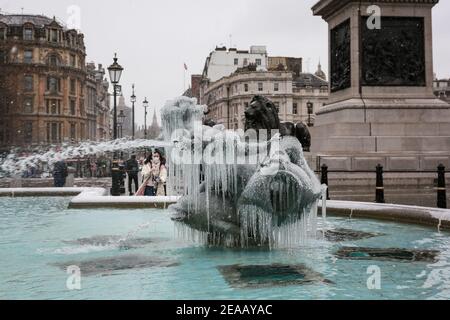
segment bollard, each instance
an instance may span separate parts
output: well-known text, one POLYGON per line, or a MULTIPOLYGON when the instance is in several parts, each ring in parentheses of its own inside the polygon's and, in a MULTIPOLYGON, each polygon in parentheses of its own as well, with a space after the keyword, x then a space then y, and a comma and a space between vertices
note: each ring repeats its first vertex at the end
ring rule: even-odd
POLYGON ((328 166, 325 164, 323 164, 321 168, 321 184, 324 184, 328 186, 326 195, 328 201, 329 199, 330 201, 329 193, 328 176, 328 166))
POLYGON ((75 175, 76 169, 74 167, 68 166, 68 175, 66 179, 65 187, 74 187, 75 183, 75 175))
POLYGON ((112 168, 111 172, 112 178, 111 196, 120 196, 121 194, 121 187, 122 173, 120 169, 118 168, 112 168))
POLYGON ((441 163, 438 167, 438 176, 437 197, 437 207, 440 208, 447 209, 446 187, 445 174, 445 166, 441 163))
POLYGON ((378 164, 376 168, 376 202, 379 203, 385 203, 384 192, 383 173, 383 166, 380 164, 378 164))

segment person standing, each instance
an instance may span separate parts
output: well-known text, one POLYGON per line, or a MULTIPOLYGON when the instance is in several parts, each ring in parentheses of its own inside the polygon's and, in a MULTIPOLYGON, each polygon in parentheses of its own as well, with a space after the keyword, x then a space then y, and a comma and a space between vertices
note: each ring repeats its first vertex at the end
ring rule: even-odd
POLYGON ((59 188, 64 187, 65 183, 66 183, 66 179, 68 175, 68 171, 67 166, 64 160, 59 160, 59 161, 55 163, 53 171, 54 185, 54 186, 59 188))
POLYGON ((132 155, 130 159, 126 161, 125 168, 128 175, 128 186, 129 194, 131 197, 134 193, 132 191, 132 185, 134 181, 135 188, 135 192, 137 192, 139 187, 138 179, 139 167, 138 161, 136 159, 136 155, 132 155))
POLYGON ((165 196, 165 189, 164 185, 167 179, 167 170, 165 166, 165 160, 161 155, 160 151, 156 150, 152 155, 147 158, 143 167, 142 172, 144 183, 141 187, 140 192, 137 193, 138 195, 142 193, 146 196, 165 196))

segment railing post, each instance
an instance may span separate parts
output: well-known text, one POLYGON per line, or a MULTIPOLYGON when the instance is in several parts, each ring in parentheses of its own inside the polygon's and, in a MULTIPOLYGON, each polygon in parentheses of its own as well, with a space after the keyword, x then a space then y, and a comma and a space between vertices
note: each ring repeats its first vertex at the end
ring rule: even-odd
POLYGON ((380 164, 378 164, 376 168, 376 202, 379 203, 385 203, 384 192, 383 173, 383 166, 380 164))
POLYGON ((437 204, 438 208, 441 208, 446 209, 447 207, 446 191, 445 170, 445 166, 441 163, 438 167, 438 176, 437 197, 437 204))
POLYGON ((327 200, 330 200, 329 193, 328 175, 328 166, 325 164, 323 164, 321 168, 321 184, 323 184, 327 185, 327 196, 326 194, 327 200))

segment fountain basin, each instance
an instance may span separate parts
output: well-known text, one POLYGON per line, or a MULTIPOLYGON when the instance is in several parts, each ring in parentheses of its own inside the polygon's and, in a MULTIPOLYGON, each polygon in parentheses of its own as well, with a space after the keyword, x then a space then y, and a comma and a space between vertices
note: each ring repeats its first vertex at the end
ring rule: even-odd
POLYGON ((289 249, 276 248, 270 251, 266 248, 236 249, 209 248, 176 236, 169 210, 153 209, 94 208, 68 209, 71 197, 27 197, 21 198, 1 197, 0 202, 0 255, 8 259, 0 259, 0 299, 241 299, 450 299, 449 267, 450 263, 450 236, 446 231, 438 232, 433 228, 371 219, 340 217, 328 217, 325 227, 319 220, 319 229, 335 230, 331 240, 319 236, 306 245, 296 245, 289 249), (65 269, 70 266, 78 266, 81 270, 81 290, 69 290, 66 285, 69 275, 65 269), (381 288, 375 291, 366 286, 374 266, 381 270, 381 288), (429 259, 409 259, 411 255, 421 257, 424 252, 429 259))

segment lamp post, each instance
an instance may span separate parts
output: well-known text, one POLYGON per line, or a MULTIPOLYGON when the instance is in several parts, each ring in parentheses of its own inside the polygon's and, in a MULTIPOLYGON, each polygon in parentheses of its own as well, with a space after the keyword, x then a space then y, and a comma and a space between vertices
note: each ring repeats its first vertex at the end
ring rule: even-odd
POLYGON ((114 98, 114 104, 113 125, 113 136, 114 140, 117 139, 117 94, 116 87, 120 80, 123 69, 117 62, 118 58, 117 59, 117 54, 115 54, 113 64, 109 67, 108 68, 109 73, 111 82, 113 84, 114 98))
POLYGON ((143 106, 145 110, 144 123, 144 139, 147 139, 147 121, 146 123, 147 115, 147 109, 149 105, 148 100, 147 102, 147 98, 145 98, 145 100, 143 102, 143 106))
POLYGON ((135 137, 135 105, 136 99, 135 92, 134 90, 135 86, 133 83, 132 88, 132 94, 131 98, 132 106, 132 138, 134 141, 135 137))
POLYGON ((313 103, 309 101, 307 103, 308 119, 308 127, 312 127, 311 116, 313 112, 313 103))
POLYGON ((124 121, 126 117, 126 115, 125 115, 123 110, 121 110, 118 116, 118 124, 120 128, 120 138, 123 138, 123 127, 124 121))

